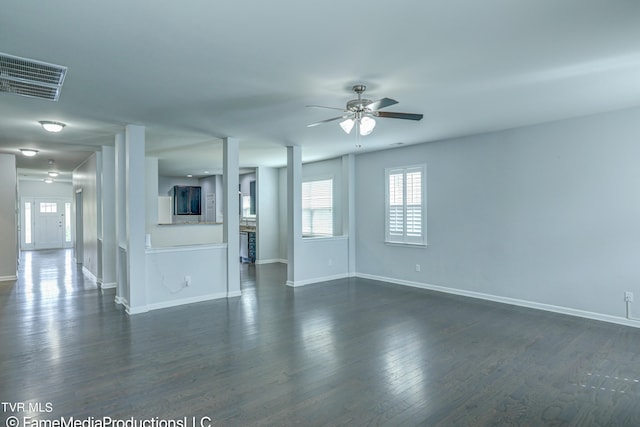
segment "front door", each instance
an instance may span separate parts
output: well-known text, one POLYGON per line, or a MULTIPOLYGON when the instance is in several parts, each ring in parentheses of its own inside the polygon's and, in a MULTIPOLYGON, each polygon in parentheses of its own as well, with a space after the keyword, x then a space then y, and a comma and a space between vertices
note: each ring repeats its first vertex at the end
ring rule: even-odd
POLYGON ((54 200, 50 201, 41 200, 36 202, 35 217, 35 249, 42 249, 63 248, 64 238, 64 226, 65 222, 64 209, 64 204, 54 200))
POLYGON ((21 225, 20 223, 21 250, 68 248, 72 247, 72 229, 71 224, 72 218, 72 214, 71 210, 72 206, 71 199, 63 198, 23 198, 21 201, 21 225))

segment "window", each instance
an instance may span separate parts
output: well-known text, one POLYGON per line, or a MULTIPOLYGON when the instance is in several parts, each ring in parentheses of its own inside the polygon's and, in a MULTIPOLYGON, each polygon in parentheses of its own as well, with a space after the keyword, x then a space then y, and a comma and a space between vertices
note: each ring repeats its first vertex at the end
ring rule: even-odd
POLYGON ((24 244, 29 245, 33 243, 32 236, 32 214, 31 210, 32 202, 24 202, 24 221, 23 225, 24 229, 24 244))
POLYGON ((417 244, 426 245, 426 166, 420 165, 410 167, 386 169, 386 232, 385 241, 392 243, 417 244))
POLYGON ((69 202, 65 202, 65 212, 64 216, 65 220, 65 242, 70 243, 71 241, 71 203, 69 202))
POLYGON ((242 198, 242 217, 247 217, 251 216, 251 196, 249 195, 243 195, 242 198))
POLYGON ((302 233, 304 237, 319 236, 333 236, 333 178, 328 179, 314 180, 307 181, 302 183, 302 233))
POLYGON ((39 205, 39 209, 40 213, 57 213, 57 203, 55 202, 40 202, 39 205))

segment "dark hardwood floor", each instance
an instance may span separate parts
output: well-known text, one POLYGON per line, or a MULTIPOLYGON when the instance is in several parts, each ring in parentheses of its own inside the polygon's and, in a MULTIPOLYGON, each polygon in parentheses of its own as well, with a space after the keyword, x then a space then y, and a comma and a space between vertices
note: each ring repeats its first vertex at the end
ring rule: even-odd
POLYGON ((285 265, 242 266, 243 297, 194 304, 128 317, 113 301, 114 291, 103 293, 74 265, 70 251, 23 252, 18 282, 0 282, 0 402, 37 402, 51 405, 52 412, 22 412, 0 407, 1 427, 9 423, 8 418, 18 414, 21 427, 24 416, 45 420, 73 417, 78 421, 89 418, 183 420, 191 427, 193 416, 216 425, 240 426, 322 425, 522 426, 640 426, 640 330, 609 324, 361 279, 338 280, 294 289, 285 286, 285 265))

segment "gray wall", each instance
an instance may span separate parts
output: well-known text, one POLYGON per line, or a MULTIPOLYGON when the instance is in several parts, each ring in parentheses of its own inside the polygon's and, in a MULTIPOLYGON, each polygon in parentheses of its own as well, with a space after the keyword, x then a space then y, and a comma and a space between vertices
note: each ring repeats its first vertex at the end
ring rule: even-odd
POLYGON ((626 316, 622 292, 628 290, 640 294, 640 108, 487 134, 359 155, 356 159, 357 273, 413 284, 424 284, 620 317, 626 316), (384 168, 421 163, 427 164, 427 247, 419 249, 384 245, 384 168), (416 272, 416 264, 420 264, 421 272, 416 272))
POLYGON ((4 154, 0 154, 0 189, 0 224, 0 280, 16 280, 18 254, 17 243, 17 228, 16 209, 17 189, 16 160, 14 155, 4 154))

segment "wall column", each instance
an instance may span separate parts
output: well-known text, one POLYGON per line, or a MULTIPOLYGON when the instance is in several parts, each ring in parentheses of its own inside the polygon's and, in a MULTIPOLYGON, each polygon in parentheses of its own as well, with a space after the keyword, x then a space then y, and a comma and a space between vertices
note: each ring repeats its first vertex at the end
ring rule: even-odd
POLYGON ((0 154, 0 182, 4 183, 0 189, 0 217, 2 220, 0 222, 0 281, 10 281, 17 280, 18 260, 19 253, 18 246, 18 228, 17 211, 22 212, 22 209, 17 210, 17 186, 16 159, 14 154, 0 154))
POLYGON ((240 225, 239 218, 240 213, 239 208, 239 144, 237 139, 228 137, 223 139, 223 176, 224 202, 223 237, 224 241, 227 245, 227 297, 241 296, 240 279, 240 258, 239 229, 240 225))
POLYGON ((106 146, 102 146, 102 159, 101 178, 100 176, 102 201, 101 200, 102 216, 100 235, 102 239, 102 266, 101 289, 116 288, 116 214, 115 187, 116 183, 115 174, 115 151, 114 147, 106 146))
POLYGON ((145 127, 137 125, 127 125, 125 129, 126 197, 126 216, 127 276, 129 294, 127 299, 129 304, 127 311, 130 315, 148 311, 146 304, 146 263, 145 240, 146 219, 145 206, 145 127))
POLYGON ((347 272, 350 277, 354 277, 356 273, 356 247, 355 206, 355 156, 352 154, 342 156, 342 224, 343 228, 342 233, 344 236, 348 236, 348 267, 347 272))
POLYGON ((127 299, 129 294, 127 278, 126 247, 126 166, 125 137, 123 131, 115 135, 114 147, 115 167, 115 208, 116 214, 115 221, 116 239, 115 243, 116 247, 116 293, 115 302, 128 307, 129 304, 127 299))
POLYGON ((257 224, 257 259, 256 264, 275 262, 279 257, 279 246, 278 198, 273 196, 278 194, 278 172, 275 168, 265 167, 258 167, 256 170, 256 202, 257 224))
POLYGON ((301 214, 302 210, 301 197, 302 199, 302 171, 301 148, 298 146, 289 146, 287 149, 287 247, 287 280, 286 284, 289 286, 295 286, 298 275, 296 271, 296 261, 300 253, 302 242, 301 214))

